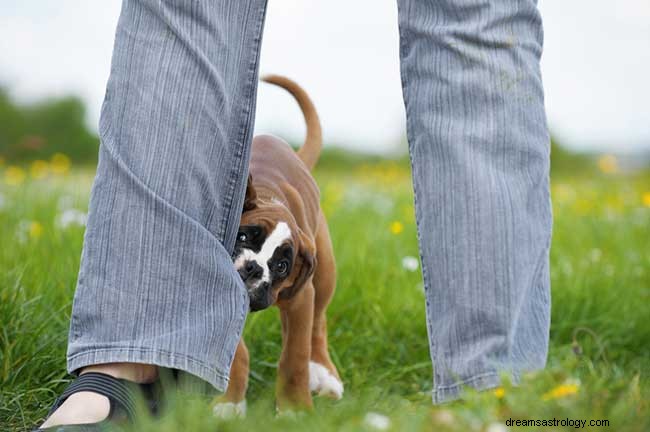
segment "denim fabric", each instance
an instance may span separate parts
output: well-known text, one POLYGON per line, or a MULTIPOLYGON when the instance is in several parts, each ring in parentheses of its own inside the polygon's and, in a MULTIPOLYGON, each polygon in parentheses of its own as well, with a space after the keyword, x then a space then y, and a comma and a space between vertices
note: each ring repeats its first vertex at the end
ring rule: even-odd
POLYGON ((91 195, 89 215, 71 321, 68 352, 68 370, 72 372, 86 365, 110 362, 150 363, 188 371, 223 391, 248 308, 248 297, 230 258, 243 205, 257 88, 258 62, 266 0, 226 1, 188 1, 124 0, 117 28, 111 70, 100 120, 101 143, 98 168, 91 195))
MULTIPOLYGON (((253 122, 259 50, 266 0, 172 2, 147 0, 124 0, 116 37, 112 66, 100 122, 100 160, 93 190, 69 337, 68 368, 71 372, 91 364, 111 362, 150 363, 186 371, 224 391, 228 373, 245 318, 248 299, 230 258, 242 206, 253 122)), ((503 370, 517 380, 522 371, 544 367, 547 351, 549 323, 549 286, 548 259, 551 225, 548 179, 549 145, 539 67, 543 34, 536 4, 530 0, 399 0, 402 76, 415 194, 431 356, 434 364, 434 403, 457 398, 464 384, 480 389, 496 386, 503 370)))
POLYGON ((541 20, 535 2, 530 0, 399 0, 400 48, 402 81, 407 117, 407 127, 415 192, 419 242, 425 287, 427 319, 431 355, 434 366, 434 403, 456 399, 464 385, 482 389, 499 385, 499 373, 506 372, 516 382, 522 371, 541 368, 545 365, 549 337, 550 291, 548 260, 552 220, 549 193, 549 159, 550 143, 545 115, 543 91, 539 65, 543 38, 541 20))

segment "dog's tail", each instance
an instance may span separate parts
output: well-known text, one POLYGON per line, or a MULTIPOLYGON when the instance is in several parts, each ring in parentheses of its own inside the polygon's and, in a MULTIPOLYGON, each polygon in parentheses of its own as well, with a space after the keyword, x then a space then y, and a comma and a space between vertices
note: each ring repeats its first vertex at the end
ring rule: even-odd
POLYGON ((260 78, 265 82, 273 84, 283 88, 293 95, 300 107, 304 116, 306 124, 306 137, 303 146, 297 151, 297 155, 310 170, 314 168, 319 158, 322 146, 322 133, 319 118, 315 108, 311 100, 305 91, 295 82, 285 77, 277 75, 267 75, 260 78))

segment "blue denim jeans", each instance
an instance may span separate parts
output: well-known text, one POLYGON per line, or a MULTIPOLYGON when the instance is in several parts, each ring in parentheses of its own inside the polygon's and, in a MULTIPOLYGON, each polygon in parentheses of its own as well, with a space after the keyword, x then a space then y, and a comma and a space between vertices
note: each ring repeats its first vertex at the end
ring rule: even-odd
MULTIPOLYGON (((242 207, 254 119, 259 52, 267 0, 173 2, 148 0, 124 0, 116 34, 112 65, 100 121, 100 151, 71 322, 68 352, 68 369, 71 373, 87 365, 112 362, 149 363, 194 374, 222 391, 227 385, 229 370, 248 310, 248 297, 230 259, 242 207)), ((549 289, 548 256, 551 231, 551 211, 548 186, 549 145, 539 65, 542 47, 542 25, 534 0, 399 0, 401 69, 416 201, 419 240, 426 294, 427 323, 434 373, 433 400, 439 403, 457 398, 464 385, 482 389, 496 386, 503 371, 516 381, 522 371, 544 367, 547 352, 549 323, 549 289)))

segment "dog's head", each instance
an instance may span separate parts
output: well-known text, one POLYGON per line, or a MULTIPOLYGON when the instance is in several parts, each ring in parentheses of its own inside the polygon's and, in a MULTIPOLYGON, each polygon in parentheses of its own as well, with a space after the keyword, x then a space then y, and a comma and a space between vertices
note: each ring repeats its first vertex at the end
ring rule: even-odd
POLYGON ((316 263, 314 243, 298 226, 293 216, 287 207, 279 201, 266 202, 258 199, 250 177, 249 176, 243 212, 233 255, 234 265, 245 284, 250 298, 250 311, 256 311, 264 309, 274 304, 279 300, 289 300, 299 292, 313 273, 316 263))

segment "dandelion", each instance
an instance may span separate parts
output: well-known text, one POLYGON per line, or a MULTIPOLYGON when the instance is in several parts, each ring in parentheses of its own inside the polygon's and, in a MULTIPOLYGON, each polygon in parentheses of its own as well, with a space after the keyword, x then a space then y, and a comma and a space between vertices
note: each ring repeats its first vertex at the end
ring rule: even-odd
POLYGON ((69 157, 61 153, 55 153, 51 158, 50 163, 50 167, 51 171, 55 174, 66 174, 70 169, 71 163, 69 157))
POLYGON ((16 234, 17 240, 21 243, 26 243, 30 239, 37 239, 41 237, 44 231, 43 227, 39 222, 27 220, 23 220, 18 223, 16 234))
POLYGON ((390 419, 388 417, 378 413, 372 412, 368 412, 364 419, 364 423, 371 428, 378 430, 386 430, 390 427, 391 423, 390 419))
POLYGON ((413 272, 417 271, 419 267, 419 263, 418 259, 412 256, 405 256, 402 260, 402 267, 407 270, 413 272))
POLYGON ((401 233, 403 231, 404 227, 402 223, 398 221, 393 221, 390 225, 390 230, 392 234, 397 235, 401 233))
POLYGON ((43 233, 43 226, 38 222, 34 221, 30 223, 28 233, 29 233, 29 237, 33 239, 37 239, 41 237, 43 233))
POLYGON ((645 207, 649 207, 650 209, 650 191, 646 191, 648 192, 643 193, 642 198, 642 202, 645 207))
POLYGON ((57 226, 63 229, 65 229, 72 225, 85 226, 87 221, 87 214, 74 208, 70 208, 63 211, 59 216, 56 222, 57 226))
POLYGON ((20 167, 16 166, 9 166, 5 171, 5 183, 12 186, 16 186, 22 184, 25 179, 26 175, 24 170, 20 167))
POLYGON ((576 381, 568 381, 556 387, 545 393, 542 397, 543 400, 558 399, 577 394, 579 390, 579 383, 576 381))
POLYGON ((492 391, 493 395, 498 399, 502 399, 505 395, 505 389, 502 387, 498 387, 492 391))
POLYGON ((502 423, 496 422, 492 422, 494 423, 489 424, 487 428, 486 427, 486 432, 507 432, 509 429, 502 423))
POLYGON ((598 160, 598 166, 601 171, 606 174, 613 174, 618 172, 618 161, 615 155, 608 154, 601 156, 598 160))
POLYGON ((47 175, 49 170, 49 166, 47 162, 42 160, 35 160, 30 166, 30 175, 35 179, 44 179, 47 175))

